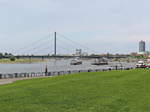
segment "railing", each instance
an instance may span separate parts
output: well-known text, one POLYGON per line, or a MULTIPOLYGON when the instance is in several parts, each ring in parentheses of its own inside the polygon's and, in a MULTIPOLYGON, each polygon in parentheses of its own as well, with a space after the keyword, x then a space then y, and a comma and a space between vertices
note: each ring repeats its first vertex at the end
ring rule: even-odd
POLYGON ((67 71, 55 71, 44 73, 46 72, 38 72, 24 73, 16 73, 4 74, 0 74, 0 79, 15 78, 23 78, 34 77, 38 77, 53 76, 58 76, 68 74, 74 74, 84 72, 96 72, 103 71, 118 70, 129 70, 134 68, 128 68, 120 69, 112 68, 114 69, 107 68, 109 69, 96 69, 82 70, 75 70, 69 71, 71 70, 67 71))

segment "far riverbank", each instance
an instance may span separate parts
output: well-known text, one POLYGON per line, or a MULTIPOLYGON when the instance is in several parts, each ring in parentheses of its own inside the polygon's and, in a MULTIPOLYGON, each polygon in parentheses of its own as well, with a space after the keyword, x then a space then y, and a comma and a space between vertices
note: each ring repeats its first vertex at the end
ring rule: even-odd
POLYGON ((9 59, 0 59, 0 64, 11 64, 24 63, 33 63, 44 62, 48 60, 36 59, 16 59, 13 61, 12 61, 9 59))

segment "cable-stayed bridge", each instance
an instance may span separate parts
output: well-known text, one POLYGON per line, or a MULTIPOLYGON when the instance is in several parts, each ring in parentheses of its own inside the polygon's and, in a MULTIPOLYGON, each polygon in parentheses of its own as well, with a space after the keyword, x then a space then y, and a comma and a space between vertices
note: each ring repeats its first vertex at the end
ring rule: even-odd
MULTIPOLYGON (((19 50, 14 51, 17 55, 18 57, 27 58, 27 57, 31 58, 54 58, 52 57, 59 58, 71 58, 75 56, 71 54, 74 54, 76 49, 81 49, 85 52, 87 52, 91 54, 98 54, 95 50, 91 49, 88 45, 88 47, 82 43, 81 45, 81 43, 71 39, 70 36, 71 35, 67 36, 63 34, 54 32, 54 33, 51 34, 41 38, 41 39, 35 41, 23 47, 18 49, 19 50)), ((106 55, 108 56, 91 55, 90 56, 86 55, 87 56, 82 56, 82 58, 100 58, 104 57, 107 58, 126 58, 126 56, 112 56, 106 55)))

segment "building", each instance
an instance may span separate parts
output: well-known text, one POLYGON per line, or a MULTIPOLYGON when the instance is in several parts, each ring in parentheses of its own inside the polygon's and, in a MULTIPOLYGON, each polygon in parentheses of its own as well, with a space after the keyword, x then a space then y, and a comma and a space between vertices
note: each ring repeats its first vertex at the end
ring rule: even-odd
POLYGON ((133 52, 129 55, 134 56, 138 56, 138 53, 137 52, 133 52))
POLYGON ((76 49, 76 51, 75 55, 77 56, 81 56, 82 54, 82 49, 76 49))
POLYGON ((139 52, 140 54, 144 54, 145 52, 145 45, 146 47, 145 41, 141 40, 139 43, 139 52))

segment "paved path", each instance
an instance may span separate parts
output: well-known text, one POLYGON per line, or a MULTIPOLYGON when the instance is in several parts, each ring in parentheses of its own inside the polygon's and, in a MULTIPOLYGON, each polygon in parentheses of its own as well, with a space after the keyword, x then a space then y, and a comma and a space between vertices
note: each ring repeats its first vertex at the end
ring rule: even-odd
POLYGON ((45 76, 43 77, 35 77, 21 78, 14 78, 4 79, 0 79, 0 85, 2 85, 12 83, 18 80, 25 80, 37 78, 41 78, 52 77, 50 76, 45 76))

